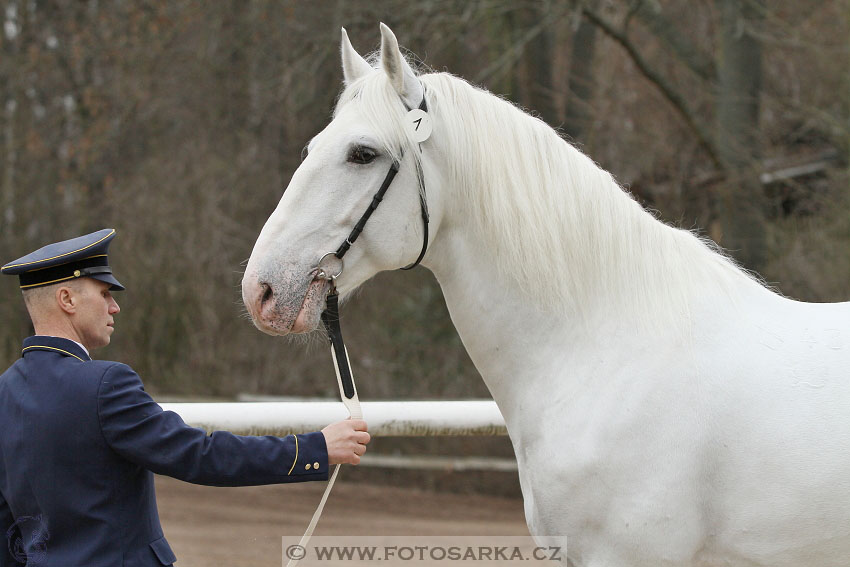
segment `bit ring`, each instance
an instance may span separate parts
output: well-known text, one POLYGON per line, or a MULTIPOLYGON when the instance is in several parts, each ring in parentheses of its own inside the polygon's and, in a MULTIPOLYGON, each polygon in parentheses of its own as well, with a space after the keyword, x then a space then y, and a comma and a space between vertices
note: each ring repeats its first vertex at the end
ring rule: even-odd
POLYGON ((329 252, 322 256, 322 257, 317 265, 314 269, 317 270, 317 277, 333 282, 338 277, 343 273, 344 267, 344 262, 342 258, 338 258, 335 252, 329 252), (330 256, 335 256, 340 262, 340 267, 338 272, 334 275, 330 275, 321 267, 325 259, 330 256))

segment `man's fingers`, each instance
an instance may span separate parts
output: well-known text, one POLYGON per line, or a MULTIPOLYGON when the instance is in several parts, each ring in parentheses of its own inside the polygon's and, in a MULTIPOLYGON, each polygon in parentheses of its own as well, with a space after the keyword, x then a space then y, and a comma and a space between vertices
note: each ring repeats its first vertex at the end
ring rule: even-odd
POLYGON ((327 445, 329 464, 343 463, 356 465, 360 463, 360 456, 366 452, 366 445, 372 439, 367 430, 367 423, 361 419, 349 419, 326 426, 322 431, 327 445))
POLYGON ((365 445, 370 442, 371 437, 366 431, 355 432, 355 441, 360 444, 365 445))

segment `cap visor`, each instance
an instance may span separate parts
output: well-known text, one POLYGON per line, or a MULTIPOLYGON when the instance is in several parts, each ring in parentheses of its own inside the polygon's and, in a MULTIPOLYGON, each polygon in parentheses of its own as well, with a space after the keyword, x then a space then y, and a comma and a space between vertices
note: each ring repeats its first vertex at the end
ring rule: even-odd
POLYGON ((103 274, 96 274, 88 276, 94 279, 107 283, 111 284, 110 291, 121 291, 125 290, 124 286, 110 273, 105 273, 103 274))

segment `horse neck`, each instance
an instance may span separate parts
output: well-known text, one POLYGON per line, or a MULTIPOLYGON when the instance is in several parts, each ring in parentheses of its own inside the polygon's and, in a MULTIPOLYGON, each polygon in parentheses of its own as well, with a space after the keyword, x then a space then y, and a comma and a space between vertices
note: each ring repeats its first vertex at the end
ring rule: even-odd
MULTIPOLYGON (((658 353, 674 349, 680 353, 679 362, 683 362, 692 343, 713 332, 721 320, 735 319, 736 300, 726 290, 706 282, 687 296, 686 314, 663 325, 660 318, 654 324, 641 319, 637 308, 630 312, 617 308, 624 303, 620 298, 600 296, 594 302, 594 310, 580 314, 565 312, 557 302, 547 303, 547 297, 531 299, 512 276, 501 271, 493 261, 490 243, 468 228, 454 226, 445 233, 441 230, 431 248, 426 266, 434 273, 442 289, 450 315, 467 351, 512 430, 516 431, 523 422, 523 408, 539 407, 541 401, 556 393, 567 398, 578 389, 606 386, 604 373, 598 374, 596 387, 585 382, 585 377, 596 374, 598 361, 616 359, 626 365, 643 366, 658 353)), ((608 286, 606 293, 612 293, 616 288, 608 286)))
MULTIPOLYGON (((487 210, 480 199, 469 199, 470 183, 446 183, 443 218, 426 264, 434 272, 442 288, 455 326, 495 399, 517 399, 562 378, 562 366, 582 364, 582 359, 595 356, 617 339, 617 349, 622 356, 646 356, 656 343, 682 342, 696 334, 700 315, 727 306, 732 310, 742 290, 762 288, 692 234, 662 224, 645 211, 616 185, 606 172, 589 170, 585 176, 572 176, 573 183, 564 180, 564 192, 573 191, 569 205, 552 201, 544 207, 557 213, 552 222, 573 223, 547 247, 552 257, 534 257, 534 251, 520 246, 507 251, 503 248, 536 232, 537 226, 488 226, 487 210), (524 276, 536 270, 543 274, 541 286, 524 276), (510 260, 524 259, 532 265, 510 265, 510 260)), ((473 189, 495 195, 503 194, 502 188, 483 184, 479 175, 473 189)), ((543 192, 538 198, 557 199, 557 193, 543 192)), ((496 175, 488 183, 501 183, 496 175)))

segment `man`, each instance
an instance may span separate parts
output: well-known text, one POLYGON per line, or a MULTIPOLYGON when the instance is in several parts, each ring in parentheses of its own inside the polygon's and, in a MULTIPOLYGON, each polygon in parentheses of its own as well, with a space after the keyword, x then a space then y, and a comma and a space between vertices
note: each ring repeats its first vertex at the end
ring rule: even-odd
POLYGON ((106 251, 116 231, 108 229, 47 246, 2 267, 2 273, 19 276, 24 300, 37 334, 24 340, 22 356, 0 378, 0 566, 102 567, 171 565, 176 559, 162 533, 155 500, 153 472, 199 484, 219 486, 243 486, 327 479, 329 464, 358 463, 369 441, 365 422, 353 419, 330 425, 321 431, 283 438, 239 436, 219 431, 207 436, 205 431, 187 426, 176 413, 163 411, 147 394, 138 375, 125 364, 90 359, 89 351, 109 344, 119 307, 111 292, 125 289, 112 274, 106 251))

